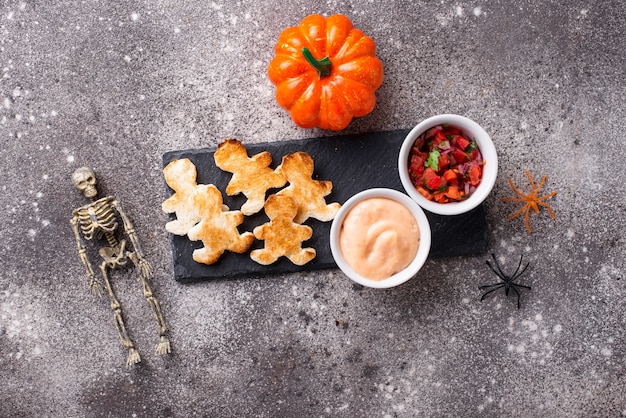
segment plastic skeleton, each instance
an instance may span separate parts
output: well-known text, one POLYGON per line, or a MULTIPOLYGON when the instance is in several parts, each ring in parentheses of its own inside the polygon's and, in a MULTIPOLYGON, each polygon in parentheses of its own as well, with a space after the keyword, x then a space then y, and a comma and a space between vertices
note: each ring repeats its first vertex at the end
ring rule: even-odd
POLYGON ((152 291, 149 280, 152 276, 152 269, 149 263, 145 260, 135 231, 129 219, 122 209, 118 201, 110 196, 97 199, 96 178, 92 170, 84 166, 76 170, 72 176, 73 184, 92 202, 73 211, 73 216, 71 223, 76 240, 80 258, 85 267, 92 293, 101 296, 102 292, 102 285, 95 275, 87 255, 82 237, 88 241, 105 238, 108 245, 100 249, 99 253, 103 260, 100 267, 105 289, 108 293, 111 308, 114 314, 115 324, 122 343, 128 350, 127 367, 142 361, 139 354, 128 334, 123 320, 121 306, 114 293, 109 281, 109 270, 127 267, 129 259, 139 271, 143 289, 143 293, 154 314, 159 326, 160 341, 156 350, 156 354, 165 354, 170 352, 170 342, 166 335, 167 329, 159 304, 152 291), (125 239, 117 241, 116 234, 118 226, 118 214, 121 219, 124 231, 130 240, 133 251, 129 250, 125 239))

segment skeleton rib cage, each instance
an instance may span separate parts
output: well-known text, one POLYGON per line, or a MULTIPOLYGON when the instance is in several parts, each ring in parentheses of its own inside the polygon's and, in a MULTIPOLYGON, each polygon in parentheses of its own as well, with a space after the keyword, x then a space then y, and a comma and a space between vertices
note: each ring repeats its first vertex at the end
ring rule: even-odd
POLYGON ((85 239, 89 240, 93 240, 94 236, 99 239, 104 235, 111 246, 115 246, 118 244, 114 234, 118 226, 117 217, 114 211, 112 203, 114 200, 112 196, 108 196, 75 210, 74 214, 78 219, 80 227, 85 239))

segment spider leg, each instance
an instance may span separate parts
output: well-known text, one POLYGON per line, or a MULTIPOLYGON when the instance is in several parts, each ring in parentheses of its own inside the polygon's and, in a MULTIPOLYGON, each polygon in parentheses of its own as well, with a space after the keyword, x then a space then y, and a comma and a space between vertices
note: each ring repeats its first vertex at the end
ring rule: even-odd
POLYGON ((512 282, 523 274, 528 267, 530 263, 528 263, 524 266, 522 270, 520 272, 520 268, 522 264, 523 260, 523 253, 520 257, 520 260, 517 267, 515 271, 511 277, 511 282, 512 282))
POLYGON ((529 180, 531 185, 531 194, 535 192, 535 184, 533 179, 529 171, 527 170, 525 170, 525 173, 529 180))
POLYGON ((516 284, 513 286, 525 288, 526 289, 531 290, 531 287, 529 286, 518 284, 516 284))
POLYGON ((547 204, 541 201, 537 201, 536 203, 546 208, 549 212, 552 219, 556 219, 555 213, 554 212, 551 207, 547 204))
POLYGON ((528 203, 525 205, 519 210, 513 214, 508 217, 508 220, 511 220, 515 218, 521 214, 526 208, 529 204, 528 203))
POLYGON ((543 176, 543 177, 540 182, 536 190, 535 189, 535 194, 537 194, 541 188, 542 188, 545 181, 547 177, 548 176, 543 176))
MULTIPOLYGON (((527 263, 523 269, 518 273, 516 269, 516 273, 511 277, 511 282, 513 282, 523 274, 529 266, 529 263, 527 263)), ((521 259, 520 260, 521 262, 521 259)))
POLYGON ((516 278, 522 263, 523 257, 523 253, 520 257, 520 260, 517 267, 515 271, 511 277, 511 281, 513 281, 515 277, 516 278))
POLYGON ((529 234, 531 233, 531 229, 529 221, 529 215, 531 207, 529 203, 525 208, 526 208, 525 215, 525 221, 527 230, 529 234))
POLYGON ((534 200, 541 201, 542 201, 552 197, 558 193, 559 192, 556 191, 552 192, 547 195, 541 196, 542 197, 538 197, 534 200))
POLYGON ((502 271, 495 257, 495 254, 492 253, 492 257, 494 261, 497 268, 497 271, 487 259, 486 263, 492 271, 495 274, 504 282, 506 282, 506 277, 502 271))
POLYGON ((520 298, 521 296, 519 292, 515 287, 516 286, 511 286, 511 289, 516 293, 517 297, 517 306, 519 310, 520 308, 520 298))
POLYGON ((487 285, 478 286, 480 287, 478 288, 482 290, 487 289, 493 287, 499 286, 500 288, 503 284, 503 282, 493 284, 487 285))
POLYGON ((503 282, 492 289, 483 294, 480 300, 482 302, 485 298, 487 296, 500 288, 504 286, 503 282))
POLYGON ((506 276, 503 271, 499 264, 499 263, 494 253, 492 253, 492 259, 493 259, 499 273, 501 274, 498 276, 504 279, 506 278, 506 276))
POLYGON ((520 196, 520 197, 524 199, 527 197, 519 191, 510 178, 507 179, 514 192, 520 196))

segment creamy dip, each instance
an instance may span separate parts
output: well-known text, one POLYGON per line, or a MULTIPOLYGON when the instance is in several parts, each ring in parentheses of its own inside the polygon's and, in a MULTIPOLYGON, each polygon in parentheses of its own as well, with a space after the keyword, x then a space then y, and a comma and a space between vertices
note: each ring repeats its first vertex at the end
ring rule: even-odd
POLYGON ((383 280, 402 270, 409 265, 416 255, 420 239, 420 232, 415 218, 411 211, 402 204, 389 198, 370 198, 356 204, 348 213, 343 221, 339 239, 339 244, 342 255, 351 268, 364 277, 374 280, 383 280))

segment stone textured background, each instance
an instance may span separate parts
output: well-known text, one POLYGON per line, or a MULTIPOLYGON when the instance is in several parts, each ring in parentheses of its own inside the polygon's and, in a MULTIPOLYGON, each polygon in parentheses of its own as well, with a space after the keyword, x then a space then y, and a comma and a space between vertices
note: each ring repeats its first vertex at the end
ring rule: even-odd
POLYGON ((577 417, 626 415, 625 195, 624 191, 626 3, 622 0, 592 1, 301 1, 261 3, 249 1, 4 1, 0 3, 0 353, 0 415, 8 417, 126 417, 471 416, 526 416, 577 417), (171 251, 160 206, 165 196, 160 159, 165 151, 215 146, 228 136, 255 143, 322 136, 335 133, 297 128, 276 103, 266 72, 279 33, 311 13, 343 13, 375 41, 386 72, 374 113, 352 122, 343 134, 409 128, 435 113, 458 113, 476 120, 492 135, 499 152, 500 170, 495 189, 487 201, 490 247, 485 255, 429 261, 417 278, 395 289, 385 291, 356 287, 338 270, 182 285, 173 280, 171 251), (117 272, 112 281, 125 310, 128 328, 142 354, 142 363, 128 371, 106 299, 91 297, 69 223, 72 211, 86 202, 69 181, 72 171, 83 164, 93 167, 101 182, 100 192, 120 199, 135 225, 147 257, 156 269, 153 285, 171 330, 173 354, 161 358, 154 354, 158 333, 135 272, 117 272), (519 206, 499 199, 513 195, 506 178, 527 191, 526 168, 538 179, 547 175, 544 192, 559 191, 549 202, 558 216, 553 221, 545 210, 531 217, 532 234, 527 233, 522 219, 506 220, 519 206), (520 282, 533 287, 522 295, 522 309, 501 292, 481 303, 479 286, 497 280, 484 263, 493 251, 507 270, 513 270, 522 253, 532 265, 520 282))

